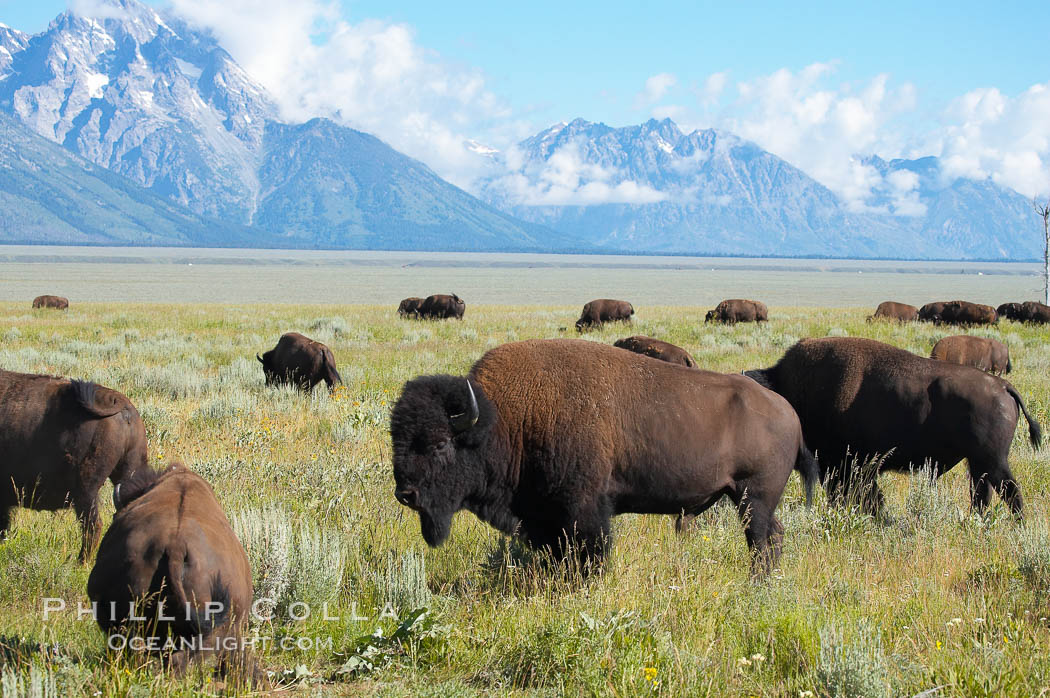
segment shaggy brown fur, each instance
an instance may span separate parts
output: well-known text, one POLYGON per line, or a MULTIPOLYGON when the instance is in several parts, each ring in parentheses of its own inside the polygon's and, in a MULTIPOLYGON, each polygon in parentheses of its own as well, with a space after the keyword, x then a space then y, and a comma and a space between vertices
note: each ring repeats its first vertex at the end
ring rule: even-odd
POLYGON ((764 303, 757 301, 745 299, 728 299, 720 302, 715 308, 707 313, 705 317, 705 322, 720 322, 734 324, 738 322, 763 322, 768 320, 768 309, 764 303))
POLYGON ((304 391, 309 391, 323 380, 331 391, 342 380, 336 368, 334 356, 327 346, 298 333, 292 332, 282 335, 275 348, 256 357, 263 367, 267 385, 286 383, 294 385, 304 391))
POLYGON ((994 324, 999 319, 996 310, 992 306, 964 301, 953 301, 945 304, 941 313, 941 322, 945 324, 960 325, 975 325, 994 324))
POLYGON ((1023 321, 1022 303, 1010 302, 1001 304, 996 310, 997 314, 1001 319, 1003 318, 1016 321, 1023 321))
POLYGON ((97 544, 101 529, 97 506, 98 491, 108 476, 115 485, 147 465, 147 439, 141 417, 132 403, 121 393, 95 384, 43 375, 25 374, 0 370, 0 535, 8 529, 13 506, 52 511, 72 506, 82 526, 82 544, 78 559, 85 563, 97 544))
POLYGON ((465 302, 455 294, 448 295, 444 294, 437 294, 426 297, 420 305, 417 313, 419 318, 426 319, 457 319, 462 320, 465 312, 465 302))
POLYGON ((53 295, 42 295, 35 298, 32 305, 33 309, 42 308, 68 309, 69 303, 67 298, 53 295))
POLYGON ((790 348, 774 367, 745 373, 787 398, 799 415, 808 445, 816 450, 829 496, 835 501, 864 487, 869 488, 862 502, 870 512, 878 513, 883 502, 873 474, 859 473, 848 464, 853 457, 861 463, 881 455, 880 470, 907 470, 931 462, 938 477, 965 458, 968 463, 973 507, 982 511, 988 504, 992 487, 1018 515, 1023 509, 1022 497, 1007 460, 1020 412, 1028 419, 1030 440, 1037 447, 1041 440, 1041 429, 1027 410, 1019 394, 1009 382, 969 367, 924 358, 885 343, 859 338, 804 339, 790 348))
POLYGON ((419 318, 419 311, 424 299, 417 297, 410 297, 402 300, 399 305, 398 310, 399 317, 411 316, 412 317, 419 318))
POLYGON ((924 305, 919 309, 918 316, 918 320, 925 322, 932 322, 936 324, 941 322, 941 317, 945 306, 949 302, 932 302, 924 305))
POLYGON ((1021 316, 1022 321, 1042 324, 1050 323, 1050 307, 1042 303, 1031 301, 1022 303, 1021 316))
POLYGON ((919 309, 915 306, 903 303, 888 301, 881 302, 873 315, 868 318, 869 322, 879 319, 892 320, 900 322, 908 322, 918 320, 919 309))
POLYGON ((957 335, 943 338, 937 342, 931 353, 931 358, 973 367, 999 375, 1010 372, 1012 368, 1008 347, 1004 344, 994 339, 964 335, 957 335))
POLYGON ((134 635, 154 644, 176 673, 182 673, 190 662, 215 651, 225 669, 230 663, 239 671, 248 671, 255 683, 265 685, 265 675, 255 667, 245 650, 226 645, 238 645, 251 610, 253 596, 252 575, 247 556, 207 481, 181 464, 175 462, 162 472, 145 470, 114 491, 117 512, 100 545, 98 557, 86 585, 89 598, 98 604, 96 620, 103 631, 134 635), (148 620, 133 623, 130 611, 148 620), (168 640, 175 646, 160 650, 168 640), (184 640, 197 646, 181 646, 184 640))
POLYGON ((685 350, 673 344, 645 336, 638 335, 621 339, 615 342, 613 346, 654 358, 692 368, 697 366, 695 359, 685 350))
POLYGON ((610 299, 597 299, 589 302, 583 307, 580 317, 575 324, 577 331, 581 332, 591 328, 601 328, 604 323, 621 321, 629 324, 635 312, 632 304, 625 301, 610 299))
POLYGON ((602 558, 610 531, 610 517, 622 513, 699 514, 726 495, 737 505, 750 547, 755 554, 754 572, 768 571, 778 555, 783 528, 773 514, 792 469, 799 469, 809 486, 816 480, 816 466, 803 441, 798 418, 785 400, 739 375, 725 375, 666 363, 601 344, 576 340, 533 340, 502 345, 484 354, 467 377, 423 376, 407 383, 390 417, 397 501, 419 512, 423 537, 431 547, 447 539, 454 513, 465 508, 506 534, 520 533, 532 544, 563 556, 569 542, 586 558, 602 558), (477 399, 476 411, 471 408, 468 381, 477 399))

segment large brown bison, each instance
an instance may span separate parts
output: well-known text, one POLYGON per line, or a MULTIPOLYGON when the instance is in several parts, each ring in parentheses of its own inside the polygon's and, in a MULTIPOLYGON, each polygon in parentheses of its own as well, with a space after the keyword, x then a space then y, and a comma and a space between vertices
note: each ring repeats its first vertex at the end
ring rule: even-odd
POLYGON ((116 485, 147 465, 147 438, 141 417, 132 403, 121 393, 94 383, 0 370, 0 535, 8 529, 14 506, 51 511, 73 506, 82 527, 82 543, 78 560, 85 562, 96 546, 101 529, 97 506, 98 492, 107 477, 116 485))
POLYGON ((34 309, 44 308, 63 309, 68 309, 69 303, 67 298, 53 295, 42 295, 34 298, 32 305, 34 309))
POLYGON ((768 310, 765 304, 758 301, 743 299, 729 299, 721 301, 713 310, 708 311, 705 317, 705 322, 720 322, 734 324, 738 322, 761 322, 768 321, 768 310))
POLYGON ((1041 440, 1041 429, 1027 410, 1019 394, 1009 382, 969 367, 924 358, 884 343, 862 338, 821 338, 798 341, 772 368, 745 372, 749 376, 787 398, 801 420, 807 444, 816 451, 830 499, 837 500, 851 493, 863 496, 862 502, 868 511, 876 514, 884 503, 872 473, 863 473, 848 465, 851 457, 862 463, 877 456, 880 470, 907 470, 931 462, 937 477, 965 458, 968 462, 973 507, 982 511, 988 504, 992 487, 1018 515, 1023 510, 1022 497, 1007 461, 1020 410, 1028 421, 1031 444, 1037 447, 1041 440), (858 486, 871 488, 865 493, 857 491, 858 486))
POLYGON ((1003 318, 1015 321, 1023 321, 1023 312, 1021 303, 1011 302, 1001 304, 996 310, 997 314, 1000 318, 1003 318))
POLYGON ((970 366, 999 375, 1010 372, 1012 368, 1008 347, 1004 344, 994 339, 964 335, 944 337, 935 344, 930 358, 970 366))
POLYGON ((129 481, 119 484, 114 492, 115 516, 100 545, 97 559, 87 582, 87 594, 96 605, 96 621, 103 630, 133 648, 144 648, 164 657, 175 672, 180 674, 191 661, 215 652, 224 666, 251 672, 248 678, 264 684, 265 676, 250 662, 240 640, 251 610, 253 596, 252 575, 247 556, 207 481, 182 465, 175 462, 162 472, 148 469, 137 472, 129 481))
POLYGON ((941 312, 940 322, 944 324, 959 325, 975 325, 994 324, 999 319, 996 310, 992 306, 963 301, 946 302, 941 312))
POLYGON ((521 534, 531 544, 563 557, 570 543, 583 560, 601 561, 610 531, 610 517, 624 512, 697 515, 727 494, 737 506, 749 545, 756 556, 753 571, 767 570, 777 556, 783 529, 773 514, 792 469, 801 471, 809 492, 816 477, 816 464, 803 441, 799 421, 787 401, 739 375, 726 375, 660 362, 596 342, 566 340, 532 340, 502 345, 484 354, 466 378, 444 375, 422 376, 406 383, 390 418, 397 501, 419 513, 423 538, 433 547, 446 541, 454 513, 464 508, 506 534, 521 534))
POLYGON ((630 323, 635 311, 632 304, 626 301, 610 299, 597 299, 584 304, 580 317, 575 324, 578 333, 591 328, 601 328, 606 322, 621 322, 630 323))
POLYGON ((673 344, 642 335, 637 335, 618 340, 613 344, 616 347, 665 361, 693 368, 697 366, 695 359, 685 350, 673 344))
POLYGON ((868 318, 868 322, 879 319, 892 320, 899 322, 909 322, 917 320, 919 315, 919 309, 915 306, 903 303, 889 301, 885 301, 879 304, 874 314, 868 318))
POLYGON ((932 302, 924 305, 919 309, 918 316, 918 321, 931 322, 937 324, 941 322, 943 311, 948 302, 932 302))
POLYGON ((424 298, 414 297, 410 297, 402 300, 399 305, 398 310, 399 316, 403 318, 407 316, 418 318, 420 307, 424 301, 424 298))
POLYGON ((1050 307, 1042 303, 1031 301, 1027 301, 1022 304, 1021 315, 1021 319, 1026 322, 1045 324, 1050 323, 1050 307))
POLYGON ((425 319, 448 319, 452 318, 462 320, 465 312, 465 302, 455 294, 435 294, 424 299, 418 310, 418 317, 425 319))
POLYGON ((257 360, 262 364, 266 380, 266 385, 291 384, 305 391, 311 390, 323 380, 331 391, 335 385, 342 382, 331 350, 324 344, 308 338, 296 332, 290 332, 281 336, 275 348, 266 352, 261 356, 257 355, 257 360))

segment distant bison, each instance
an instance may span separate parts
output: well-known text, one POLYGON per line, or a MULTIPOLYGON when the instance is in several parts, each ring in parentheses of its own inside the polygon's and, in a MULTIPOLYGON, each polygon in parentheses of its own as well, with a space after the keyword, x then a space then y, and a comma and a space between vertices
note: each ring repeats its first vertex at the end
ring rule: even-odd
POLYGON ((1022 304, 1021 316, 1024 321, 1041 324, 1045 324, 1050 323, 1050 307, 1042 303, 1031 301, 1027 301, 1022 304))
POLYGON ((34 298, 32 306, 35 309, 43 308, 64 309, 68 309, 69 303, 68 298, 52 295, 42 295, 34 298))
POLYGON ((738 322, 761 322, 768 321, 768 311, 765 304, 758 301, 743 299, 730 299, 721 301, 713 310, 708 311, 705 317, 705 322, 718 322, 734 324, 738 322))
POLYGON ((399 305, 398 310, 399 316, 404 317, 409 316, 418 318, 420 307, 424 301, 424 298, 414 297, 410 297, 402 300, 399 305))
POLYGON ((1012 368, 1008 347, 1004 344, 994 339, 964 335, 957 335, 943 338, 937 342, 931 353, 931 358, 974 367, 999 375, 1010 372, 1012 368))
POLYGON ((290 384, 308 392, 323 380, 331 391, 335 385, 342 382, 332 353, 327 346, 295 332, 290 332, 281 336, 275 348, 256 357, 263 367, 267 385, 290 384))
POLYGON ((581 332, 585 329, 602 327, 603 323, 620 321, 630 323, 635 311, 632 304, 626 301, 610 299, 596 299, 585 304, 580 317, 575 324, 577 331, 581 332))
POLYGON ((941 322, 943 310, 947 302, 932 302, 924 305, 919 309, 918 316, 919 321, 930 322, 937 324, 941 322))
POLYGON ((1023 311, 1021 303, 1009 302, 1000 305, 996 310, 997 314, 1000 318, 1004 318, 1015 321, 1023 321, 1023 311))
POLYGON ((879 319, 892 320, 899 322, 909 322, 917 320, 919 315, 919 310, 916 306, 892 301, 885 301, 880 303, 873 315, 868 318, 868 322, 879 319))
POLYGON ((100 545, 98 557, 88 579, 87 594, 96 605, 96 620, 104 632, 121 635, 125 642, 137 637, 145 647, 163 655, 176 673, 183 673, 190 661, 204 656, 203 652, 216 651, 224 669, 232 668, 265 687, 266 677, 250 661, 240 641, 253 604, 252 574, 247 556, 208 482, 181 464, 173 464, 161 472, 146 468, 113 491, 116 514, 100 545), (167 642, 170 650, 161 651, 167 642))
POLYGON ((0 535, 9 527, 12 508, 18 506, 39 510, 55 511, 72 505, 82 526, 82 542, 78 560, 86 561, 96 546, 101 529, 97 505, 98 492, 107 477, 116 485, 147 465, 147 438, 141 417, 135 407, 123 394, 94 383, 0 370, 0 535))
POLYGON ((673 344, 645 336, 637 335, 616 341, 613 346, 661 360, 693 368, 697 366, 695 359, 685 350, 673 344))
POLYGON ((774 367, 745 373, 785 397, 799 414, 807 444, 818 452, 821 473, 831 499, 839 500, 850 494, 861 495, 866 510, 877 514, 883 503, 873 472, 860 472, 848 462, 855 457, 860 464, 875 457, 880 470, 905 470, 932 462, 937 477, 967 458, 971 481, 972 504, 977 511, 986 508, 993 487, 1016 514, 1022 513, 1022 496, 1007 461, 1020 411, 1028 421, 1031 444, 1039 446, 1042 431, 1027 410, 1020 395, 1009 382, 969 367, 924 358, 887 344, 860 338, 804 339, 791 347, 774 367))
POLYGON ((699 514, 727 494, 738 507, 757 572, 768 570, 778 554, 783 528, 773 514, 792 469, 802 472, 808 491, 816 480, 816 465, 803 440, 798 418, 785 400, 741 376, 684 368, 592 342, 566 340, 532 340, 502 345, 484 354, 466 378, 445 375, 423 376, 406 383, 390 417, 396 500, 419 513, 423 539, 433 547, 446 541, 454 514, 464 508, 506 534, 522 534, 527 541, 562 558, 570 544, 583 560, 602 560, 610 532, 610 517, 622 513, 699 514))
POLYGON ((952 301, 945 304, 941 312, 940 323, 955 325, 975 325, 994 324, 999 319, 995 309, 988 305, 974 303, 966 301, 952 301))
POLYGON ((456 295, 435 294, 427 297, 420 305, 418 311, 418 317, 425 319, 448 319, 453 318, 462 320, 465 310, 465 302, 456 295))

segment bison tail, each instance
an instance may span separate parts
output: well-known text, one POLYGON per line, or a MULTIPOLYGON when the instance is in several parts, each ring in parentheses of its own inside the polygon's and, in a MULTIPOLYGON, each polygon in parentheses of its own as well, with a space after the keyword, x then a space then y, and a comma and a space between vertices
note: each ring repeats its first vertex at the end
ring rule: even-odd
POLYGON ((79 406, 95 417, 104 418, 112 416, 124 409, 125 403, 120 394, 115 391, 104 388, 90 381, 82 381, 73 379, 70 384, 73 395, 79 406))
POLYGON ((1041 427, 1029 412, 1023 400, 1012 384, 1008 382, 1004 381, 1008 392, 1014 399, 1029 425, 1029 433, 1031 445, 1037 450, 1041 445, 1042 439, 1041 427))
POLYGON ((193 635, 207 636, 217 627, 225 623, 230 616, 230 597, 228 589, 222 582, 218 574, 213 577, 210 592, 210 599, 202 609, 198 605, 199 599, 187 596, 184 586, 184 569, 186 552, 184 548, 180 551, 167 551, 168 571, 167 580, 171 589, 170 595, 175 604, 175 608, 167 612, 179 621, 184 623, 193 635))
POLYGON ((819 470, 816 458, 804 442, 801 442, 794 469, 799 473, 803 484, 805 496, 805 503, 807 507, 811 507, 813 502, 814 489, 819 479, 819 470))
POLYGON ((335 384, 342 384, 343 380, 337 370, 335 361, 333 355, 329 349, 325 347, 323 354, 328 381, 330 381, 329 387, 334 388, 335 384))

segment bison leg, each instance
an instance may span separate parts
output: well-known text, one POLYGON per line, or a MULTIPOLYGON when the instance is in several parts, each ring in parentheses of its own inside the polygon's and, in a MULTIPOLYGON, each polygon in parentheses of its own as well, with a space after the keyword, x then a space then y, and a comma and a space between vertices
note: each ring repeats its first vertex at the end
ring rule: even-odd
POLYGON ((687 533, 695 518, 694 514, 688 514, 683 511, 676 517, 675 526, 676 533, 683 535, 687 533))
POLYGON ((743 525, 746 539, 753 556, 751 567, 752 577, 766 577, 775 566, 780 556, 784 528, 773 514, 776 503, 770 503, 763 497, 754 495, 745 489, 743 496, 738 497, 737 505, 738 513, 743 525))
POLYGON ((1013 513, 1019 517, 1023 516, 1023 499, 1018 485, 1007 463, 984 465, 969 463, 971 482, 971 500, 973 508, 979 512, 983 512, 990 502, 993 487, 1013 513))
POLYGON ((78 561, 83 564, 88 560, 98 544, 102 527, 97 507, 97 489, 95 495, 88 497, 79 497, 74 500, 73 506, 82 528, 82 545, 78 557, 78 561))
POLYGON ((0 504, 0 539, 6 538, 11 524, 11 515, 14 508, 6 504, 0 504))

